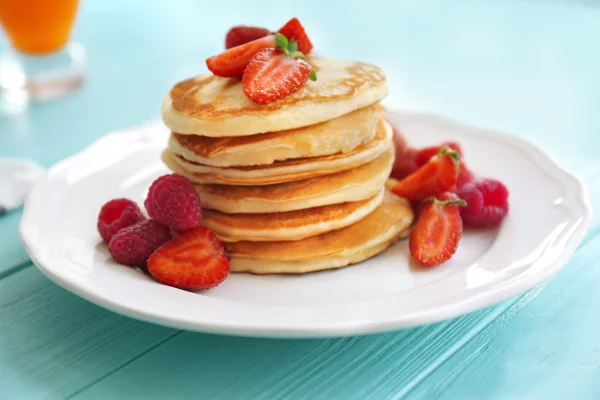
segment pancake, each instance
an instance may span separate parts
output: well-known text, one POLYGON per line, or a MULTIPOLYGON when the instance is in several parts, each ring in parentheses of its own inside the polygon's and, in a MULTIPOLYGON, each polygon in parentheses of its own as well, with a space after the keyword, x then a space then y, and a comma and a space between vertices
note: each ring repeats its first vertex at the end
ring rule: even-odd
POLYGON ((394 158, 394 149, 391 144, 384 154, 375 160, 355 168, 334 174, 291 182, 272 185, 250 186, 219 185, 215 184, 195 185, 196 190, 200 196, 203 208, 216 210, 228 213, 265 213, 298 210, 332 204, 365 200, 376 195, 384 185, 390 173, 394 158))
POLYGON ((358 147, 348 153, 340 153, 332 155, 281 161, 265 166, 226 168, 213 167, 190 162, 178 155, 174 155, 169 150, 163 151, 162 159, 171 170, 185 176, 193 182, 202 184, 211 183, 234 185, 267 185, 295 181, 339 172, 363 165, 379 157, 390 147, 392 139, 392 128, 382 119, 378 125, 377 135, 374 139, 358 147))
POLYGON ((215 232, 219 239, 225 242, 248 241, 279 241, 298 240, 302 239, 345 227, 354 223, 365 217, 381 204, 384 196, 383 188, 379 194, 367 200, 337 204, 301 210, 278 213, 256 214, 227 214, 216 211, 208 210, 203 210, 202 224, 215 232))
POLYGON ((259 133, 283 131, 311 125, 330 120, 375 103, 379 101, 387 95, 388 89, 385 75, 378 67, 360 62, 313 57, 309 60, 317 72, 319 79, 315 82, 309 81, 297 92, 266 105, 259 105, 248 99, 243 92, 240 79, 219 77, 208 73, 177 83, 164 98, 162 110, 163 121, 172 132, 213 137, 224 137, 254 135, 259 133))
POLYGON ((356 223, 341 229, 297 241, 257 242, 244 241, 233 243, 224 243, 226 254, 230 258, 231 271, 236 272, 248 272, 258 274, 292 273, 296 274, 342 267, 363 261, 381 252, 398 240, 412 223, 413 215, 409 202, 388 192, 383 203, 367 216, 356 223))
POLYGON ((318 124, 290 130, 249 136, 213 138, 194 135, 184 135, 173 133, 169 140, 169 149, 175 154, 195 163, 219 167, 267 165, 277 161, 311 157, 316 157, 349 152, 374 138, 377 130, 378 121, 382 118, 385 108, 377 103, 331 120, 318 124))

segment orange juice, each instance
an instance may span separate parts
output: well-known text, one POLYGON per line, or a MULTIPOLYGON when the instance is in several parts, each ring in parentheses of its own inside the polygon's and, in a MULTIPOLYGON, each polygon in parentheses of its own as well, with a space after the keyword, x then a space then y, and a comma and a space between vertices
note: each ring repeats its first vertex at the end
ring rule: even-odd
POLYGON ((34 55, 53 53, 65 46, 68 41, 78 5, 78 0, 0 0, 0 21, 12 44, 18 51, 34 55))

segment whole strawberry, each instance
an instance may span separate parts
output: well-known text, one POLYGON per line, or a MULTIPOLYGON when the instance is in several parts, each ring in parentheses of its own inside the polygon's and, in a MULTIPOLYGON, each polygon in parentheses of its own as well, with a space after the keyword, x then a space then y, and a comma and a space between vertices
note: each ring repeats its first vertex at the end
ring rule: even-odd
POLYGON ((97 226, 98 231, 104 242, 108 245, 113 235, 122 229, 144 220, 145 218, 137 204, 129 199, 121 198, 111 200, 102 206, 98 217, 97 226))
POLYGON ((195 228, 200 225, 201 215, 201 206, 200 199, 191 182, 186 178, 178 174, 169 174, 160 177, 153 182, 149 189, 147 197, 144 204, 149 216, 162 224, 173 227, 176 231, 183 231, 195 228))
POLYGON ((226 34, 225 45, 226 49, 242 45, 255 40, 269 35, 270 31, 266 28, 241 25, 232 27, 226 34))
POLYGON ((111 238, 108 248, 109 252, 117 262, 124 265, 141 267, 145 266, 147 261, 151 254, 163 244, 172 238, 170 228, 154 220, 145 220, 121 230, 111 238))

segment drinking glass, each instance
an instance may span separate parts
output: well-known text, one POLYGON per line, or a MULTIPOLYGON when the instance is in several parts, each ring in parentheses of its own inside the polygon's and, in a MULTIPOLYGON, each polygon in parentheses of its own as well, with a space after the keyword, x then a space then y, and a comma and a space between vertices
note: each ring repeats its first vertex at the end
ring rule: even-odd
POLYGON ((67 94, 83 83, 85 54, 82 46, 69 40, 78 7, 79 0, 0 0, 0 23, 12 47, 0 55, 0 95, 4 102, 26 102, 30 100, 48 100, 67 94))

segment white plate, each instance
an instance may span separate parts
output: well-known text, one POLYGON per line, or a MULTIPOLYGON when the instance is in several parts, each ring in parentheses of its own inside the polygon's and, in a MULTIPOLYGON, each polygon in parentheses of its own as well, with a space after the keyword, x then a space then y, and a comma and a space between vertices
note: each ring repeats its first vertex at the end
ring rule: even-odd
POLYGON ((146 190, 155 177, 168 172, 159 160, 159 153, 165 145, 168 131, 158 122, 105 136, 80 153, 56 165, 35 187, 27 200, 20 228, 21 238, 33 261, 45 275, 63 287, 99 305, 131 317, 179 328, 240 335, 283 337, 310 337, 360 334, 414 326, 454 317, 492 304, 527 290, 552 276, 567 262, 584 236, 592 217, 585 188, 579 180, 561 168, 535 147, 516 138, 469 127, 431 116, 393 113, 412 144, 421 145, 456 139, 463 145, 468 163, 478 174, 501 179, 510 189, 511 212, 499 230, 465 233, 456 255, 446 264, 427 270, 416 270, 409 261, 406 241, 398 243, 381 255, 360 264, 341 269, 298 276, 258 276, 232 273, 218 288, 196 293, 180 290, 157 283, 141 273, 112 261, 95 228, 97 214, 103 202, 116 197, 128 197, 142 203, 146 190))

